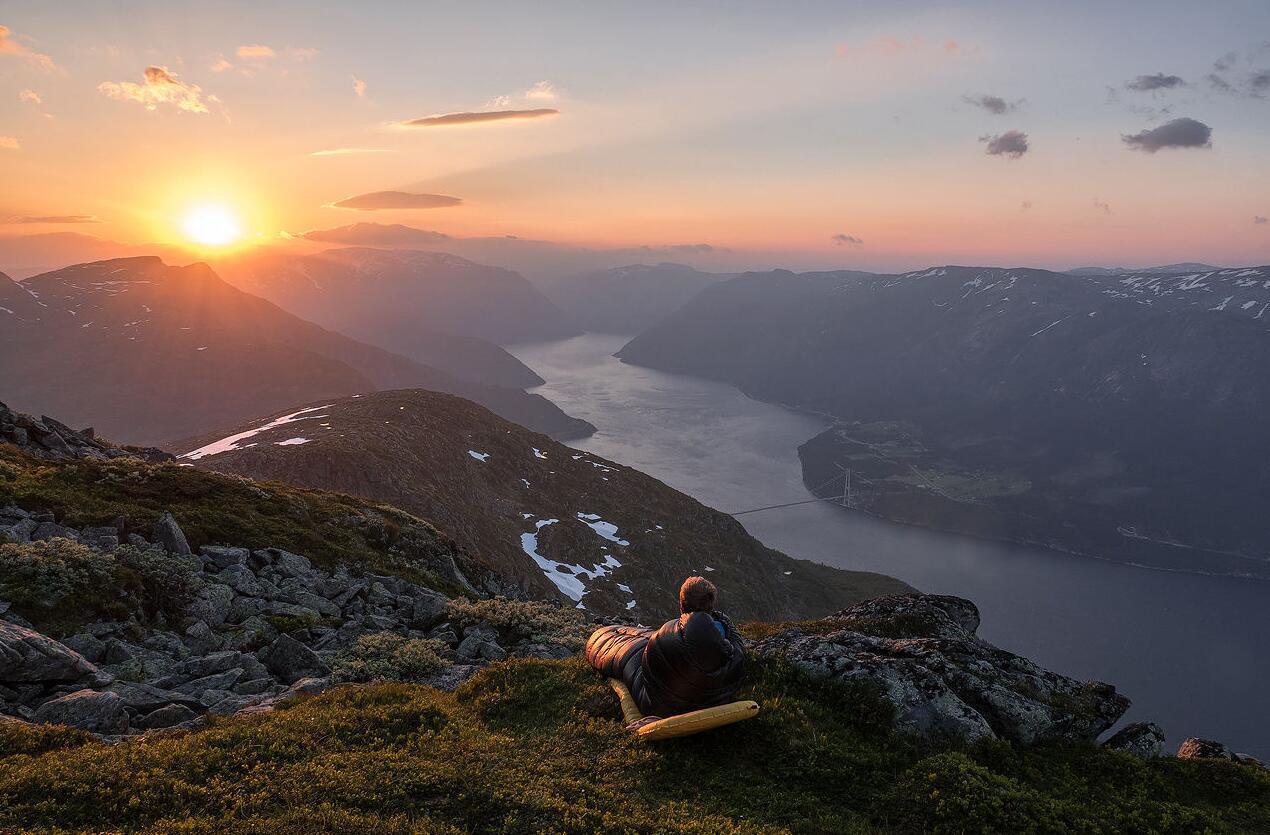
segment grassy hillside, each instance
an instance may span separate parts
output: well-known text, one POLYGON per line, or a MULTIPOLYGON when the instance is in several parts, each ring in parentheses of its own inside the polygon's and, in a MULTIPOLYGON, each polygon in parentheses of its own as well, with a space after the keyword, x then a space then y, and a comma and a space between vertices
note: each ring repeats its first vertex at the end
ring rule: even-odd
POLYGON ((1250 832, 1270 829, 1270 772, 1223 763, 1165 759, 1149 762, 1084 745, 1020 750, 1004 745, 921 749, 882 730, 888 706, 868 693, 812 682, 791 669, 768 663, 757 665, 747 693, 765 706, 759 718, 729 729, 669 743, 640 743, 623 729, 614 697, 580 660, 511 662, 490 667, 454 693, 401 684, 341 688, 267 714, 217 720, 205 731, 152 737, 110 747, 63 729, 0 723, 0 828, 137 829, 172 832, 727 832, 1250 832))

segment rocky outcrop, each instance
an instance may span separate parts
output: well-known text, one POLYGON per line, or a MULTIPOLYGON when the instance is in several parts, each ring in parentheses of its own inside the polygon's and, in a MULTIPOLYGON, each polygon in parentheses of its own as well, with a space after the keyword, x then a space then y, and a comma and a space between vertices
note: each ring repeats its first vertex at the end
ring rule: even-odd
POLYGON ((894 704, 896 729, 925 737, 952 737, 970 740, 997 738, 1025 745, 1053 739, 1093 739, 1113 725, 1131 702, 1108 684, 1081 682, 1041 668, 1029 660, 997 648, 976 636, 980 615, 972 602, 960 598, 930 595, 903 595, 869 600, 803 627, 791 628, 758 641, 753 648, 760 654, 780 657, 817 677, 873 686, 894 704))
POLYGON ((124 702, 116 693, 84 689, 47 701, 36 710, 34 717, 36 722, 69 725, 101 734, 119 734, 127 730, 130 723, 124 702))
POLYGON ((1163 756, 1165 737, 1164 731, 1159 725, 1149 722, 1134 722, 1123 727, 1104 742, 1104 747, 1125 752, 1141 759, 1150 759, 1163 756))
POLYGON ((0 685, 11 687, 18 685, 51 685, 100 680, 102 676, 99 670, 81 655, 65 645, 32 630, 0 618, 0 685))
POLYGON ((75 430, 47 416, 35 417, 15 411, 0 402, 0 440, 14 444, 28 454, 47 460, 62 461, 86 458, 101 460, 124 457, 137 457, 155 463, 174 460, 172 455, 156 448, 121 447, 97 438, 93 429, 75 430))

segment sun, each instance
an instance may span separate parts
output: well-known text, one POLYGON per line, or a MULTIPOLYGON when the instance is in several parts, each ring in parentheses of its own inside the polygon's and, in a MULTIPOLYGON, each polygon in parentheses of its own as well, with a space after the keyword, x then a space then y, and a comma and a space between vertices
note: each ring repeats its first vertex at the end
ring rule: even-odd
POLYGON ((235 243, 242 235, 242 228, 236 216, 226 207, 219 205, 201 205, 190 210, 183 218, 182 225, 185 234, 190 241, 204 246, 219 247, 235 243))

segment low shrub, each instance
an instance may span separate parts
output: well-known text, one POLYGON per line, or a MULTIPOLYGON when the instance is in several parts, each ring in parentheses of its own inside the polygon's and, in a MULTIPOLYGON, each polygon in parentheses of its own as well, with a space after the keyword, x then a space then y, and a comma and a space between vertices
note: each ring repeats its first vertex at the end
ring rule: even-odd
POLYGON ((448 648, 444 642, 431 639, 413 639, 389 632, 379 632, 362 636, 338 657, 332 667, 333 674, 340 680, 354 682, 386 681, 405 682, 421 681, 451 665, 443 656, 448 648))
POLYGON ((574 650, 581 649, 591 629, 579 612, 538 601, 522 601, 494 598, 472 601, 465 598, 457 598, 448 603, 446 617, 461 627, 484 623, 489 625, 511 640, 529 640, 541 643, 557 643, 574 650))

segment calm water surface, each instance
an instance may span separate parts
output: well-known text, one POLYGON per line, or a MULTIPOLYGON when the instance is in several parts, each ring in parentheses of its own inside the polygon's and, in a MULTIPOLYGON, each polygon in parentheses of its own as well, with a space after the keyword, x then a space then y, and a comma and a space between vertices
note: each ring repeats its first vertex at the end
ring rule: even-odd
MULTIPOLYGON (((821 503, 740 516, 753 536, 791 555, 845 568, 877 571, 895 576, 924 591, 962 595, 975 601, 983 612, 982 637, 1067 675, 1110 681, 1135 702, 1128 717, 1161 723, 1174 746, 1186 736, 1207 736, 1267 760, 1270 754, 1270 583, 1153 571, 896 525, 821 503)), ((548 382, 537 391, 600 429, 595 435, 572 445, 642 470, 713 507, 730 512, 807 498, 795 449, 823 428, 820 420, 749 399, 732 386, 623 364, 611 356, 627 340, 611 335, 588 335, 567 340, 518 346, 512 351, 548 382)))

